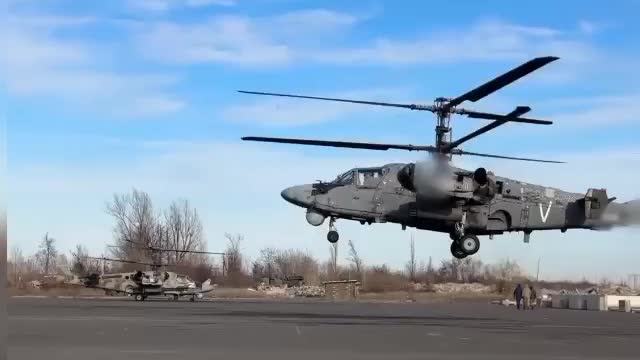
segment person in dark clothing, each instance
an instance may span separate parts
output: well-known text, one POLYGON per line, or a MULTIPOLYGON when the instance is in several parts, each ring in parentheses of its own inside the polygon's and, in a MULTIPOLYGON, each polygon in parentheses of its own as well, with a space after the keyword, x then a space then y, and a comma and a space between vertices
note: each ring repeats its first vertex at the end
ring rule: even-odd
POLYGON ((533 286, 530 286, 530 299, 531 297, 530 303, 531 309, 538 305, 537 302, 537 294, 533 286))
POLYGON ((518 311, 521 307, 521 303, 523 298, 523 289, 521 285, 522 284, 518 284, 515 289, 513 294, 516 301, 518 311))

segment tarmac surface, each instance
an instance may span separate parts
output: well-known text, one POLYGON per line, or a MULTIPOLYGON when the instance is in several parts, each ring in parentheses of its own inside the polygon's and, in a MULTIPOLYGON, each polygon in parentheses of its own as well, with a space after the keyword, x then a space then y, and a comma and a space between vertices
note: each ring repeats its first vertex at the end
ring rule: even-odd
POLYGON ((637 359, 640 352, 640 314, 547 309, 528 311, 480 302, 421 304, 413 303, 397 304, 313 301, 221 300, 189 302, 185 301, 173 302, 161 299, 136 303, 132 298, 107 300, 93 299, 10 298, 8 302, 9 358, 13 360, 24 359, 185 359, 189 358, 208 359, 276 359, 486 359, 637 359))

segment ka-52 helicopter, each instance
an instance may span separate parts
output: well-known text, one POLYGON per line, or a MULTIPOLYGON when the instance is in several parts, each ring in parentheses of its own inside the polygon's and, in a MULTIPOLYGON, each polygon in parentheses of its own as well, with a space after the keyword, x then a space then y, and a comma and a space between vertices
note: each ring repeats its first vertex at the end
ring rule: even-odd
POLYGON ((335 243, 340 238, 335 226, 336 219, 350 219, 365 224, 390 222, 401 224, 403 231, 407 226, 425 230, 448 233, 452 241, 450 249, 453 256, 460 259, 479 252, 480 246, 479 235, 493 235, 522 230, 526 244, 533 230, 601 229, 638 224, 640 199, 624 203, 614 203, 615 198, 609 198, 605 189, 590 188, 584 195, 498 176, 481 167, 471 171, 449 165, 452 155, 465 155, 536 162, 563 163, 559 161, 531 159, 471 152, 460 149, 460 145, 507 122, 548 125, 551 121, 520 117, 531 110, 529 106, 519 106, 505 115, 466 110, 456 107, 466 101, 475 102, 559 58, 550 56, 535 58, 455 98, 436 98, 433 105, 404 104, 249 91, 238 91, 242 93, 331 101, 393 107, 433 112, 437 119, 435 145, 412 145, 265 137, 243 137, 242 140, 376 150, 395 149, 430 152, 434 161, 422 161, 406 164, 387 164, 379 167, 357 168, 346 171, 333 181, 293 186, 282 191, 281 196, 288 202, 307 209, 306 220, 310 225, 319 226, 329 217, 328 241, 335 243), (454 141, 451 137, 450 119, 453 114, 494 121, 454 141))
MULTIPOLYGON (((129 260, 112 259, 103 257, 87 257, 96 260, 109 261, 140 265, 152 268, 152 270, 104 274, 93 273, 82 277, 70 275, 71 279, 64 282, 68 284, 84 286, 84 287, 102 289, 107 293, 122 293, 133 297, 137 301, 144 301, 149 296, 165 296, 174 301, 178 301, 180 297, 188 297, 192 302, 215 289, 215 285, 211 285, 211 279, 206 280, 198 289, 195 282, 186 275, 164 270, 168 265, 155 262, 151 263, 129 260)), ((159 249, 153 247, 143 247, 152 252, 164 252, 210 254, 220 255, 220 253, 201 251, 159 249)))

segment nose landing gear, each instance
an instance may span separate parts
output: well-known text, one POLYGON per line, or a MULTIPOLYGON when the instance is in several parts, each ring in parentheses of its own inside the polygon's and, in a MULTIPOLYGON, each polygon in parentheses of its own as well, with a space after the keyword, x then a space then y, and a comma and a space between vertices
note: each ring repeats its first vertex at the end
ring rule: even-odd
POLYGON ((329 227, 329 231, 327 235, 327 240, 331 243, 336 243, 339 239, 339 235, 335 226, 335 218, 331 217, 330 220, 329 227))

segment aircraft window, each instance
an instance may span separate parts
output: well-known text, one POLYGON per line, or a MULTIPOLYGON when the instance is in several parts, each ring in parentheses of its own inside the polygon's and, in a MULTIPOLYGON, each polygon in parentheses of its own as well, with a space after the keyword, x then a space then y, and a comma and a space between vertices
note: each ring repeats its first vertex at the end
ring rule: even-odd
POLYGON ((339 176, 334 182, 336 184, 344 185, 348 185, 353 184, 353 170, 349 170, 349 171, 339 176))
POLYGON ((358 170, 358 178, 357 185, 367 187, 377 187, 383 176, 382 168, 377 168, 375 169, 362 169, 358 170))

